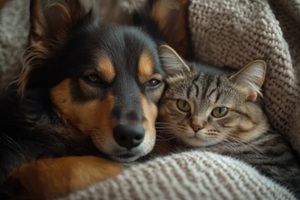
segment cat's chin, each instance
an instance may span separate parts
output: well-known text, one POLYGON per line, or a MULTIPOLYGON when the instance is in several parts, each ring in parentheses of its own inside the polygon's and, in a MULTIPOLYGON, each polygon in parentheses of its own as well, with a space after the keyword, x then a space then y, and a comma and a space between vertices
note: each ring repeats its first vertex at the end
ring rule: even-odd
POLYGON ((184 138, 180 138, 180 140, 186 144, 186 145, 194 147, 206 147, 215 145, 223 141, 221 140, 212 140, 211 138, 209 139, 194 137, 186 137, 184 138))

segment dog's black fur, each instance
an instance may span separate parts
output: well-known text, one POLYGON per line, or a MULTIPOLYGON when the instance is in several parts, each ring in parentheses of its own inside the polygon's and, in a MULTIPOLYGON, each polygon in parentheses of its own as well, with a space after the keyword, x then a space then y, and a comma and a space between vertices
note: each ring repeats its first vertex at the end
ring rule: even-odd
MULTIPOLYGON (((77 105, 104 99, 110 93, 114 98, 111 116, 105 116, 113 119, 116 125, 124 121, 123 113, 131 113, 125 116, 127 124, 142 124, 146 120, 143 106, 140 100, 141 96, 145 98, 149 104, 156 104, 163 88, 163 79, 165 74, 161 67, 157 53, 157 47, 150 37, 136 28, 124 27, 116 25, 107 25, 99 23, 94 16, 92 9, 82 8, 80 0, 65 1, 66 5, 70 4, 83 10, 88 10, 82 14, 77 14, 68 25, 58 21, 62 19, 57 10, 51 10, 50 14, 59 16, 57 25, 45 16, 44 22, 48 23, 48 27, 34 22, 36 16, 36 7, 41 5, 43 13, 46 9, 45 1, 31 1, 31 29, 29 39, 29 47, 26 53, 26 61, 18 80, 11 84, 6 90, 1 93, 0 105, 0 178, 2 183, 12 170, 27 162, 41 158, 71 155, 101 154, 111 156, 114 152, 101 152, 89 134, 84 132, 77 126, 76 122, 72 123, 62 114, 53 100, 52 90, 64 81, 68 79, 71 104, 77 105), (91 76, 85 72, 94 71, 100 54, 105 54, 111 61, 116 75, 112 81, 103 80, 93 72, 91 76), (140 56, 145 52, 150 56, 154 74, 160 74, 162 78, 151 78, 145 82, 141 82, 137 74, 140 56), (82 89, 82 84, 88 88, 89 93, 82 89), (56 31, 55 27, 62 28, 63 32, 56 31), (44 33, 40 35, 39 29, 44 29, 44 33)), ((130 148, 124 149, 121 145, 117 153, 124 151, 124 154, 135 154, 136 158, 140 156, 130 148)), ((72 10, 71 15, 76 11, 72 10)), ((59 3, 63 1, 55 0, 59 3)))

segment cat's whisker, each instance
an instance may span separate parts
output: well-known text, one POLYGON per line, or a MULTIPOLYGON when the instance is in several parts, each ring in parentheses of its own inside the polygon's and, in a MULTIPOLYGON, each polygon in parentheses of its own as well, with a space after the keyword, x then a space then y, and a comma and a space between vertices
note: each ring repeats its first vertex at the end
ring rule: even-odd
POLYGON ((184 124, 171 123, 163 122, 155 122, 155 125, 158 126, 162 126, 166 125, 173 126, 180 126, 184 124))
POLYGON ((169 128, 165 128, 163 129, 159 129, 155 130, 157 131, 157 134, 168 135, 174 135, 172 134, 171 133, 171 132, 175 132, 176 130, 169 128))
POLYGON ((164 126, 166 127, 156 127, 156 130, 164 130, 167 129, 165 130, 172 129, 174 128, 172 127, 168 127, 164 126))
POLYGON ((177 127, 177 130, 186 131, 186 128, 184 127, 177 127))
POLYGON ((156 140, 159 141, 169 141, 175 139, 173 138, 177 138, 173 136, 173 137, 159 138, 157 136, 156 140))
POLYGON ((265 154, 260 148, 253 144, 248 142, 246 142, 238 138, 231 136, 229 136, 229 137, 231 141, 229 141, 227 142, 233 144, 232 141, 233 141, 242 145, 248 146, 252 151, 258 154, 266 156, 265 154))
POLYGON ((156 127, 156 129, 169 129, 172 130, 177 128, 173 126, 172 126, 159 126, 161 127, 156 127))
POLYGON ((236 137, 230 135, 230 134, 223 131, 224 132, 214 132, 216 135, 216 137, 208 136, 211 138, 215 138, 219 135, 220 137, 222 133, 223 135, 224 134, 228 136, 226 137, 229 139, 223 138, 224 143, 221 143, 225 146, 233 150, 236 150, 237 146, 237 144, 245 146, 247 146, 254 152, 261 155, 265 156, 265 153, 261 151, 258 147, 250 143, 248 143, 236 137))
POLYGON ((160 123, 156 123, 156 130, 159 132, 178 132, 176 133, 184 132, 182 133, 186 132, 186 127, 182 124, 174 124, 168 123, 158 122, 160 123))
POLYGON ((171 131, 173 130, 170 130, 166 132, 160 132, 162 133, 158 132, 158 134, 156 135, 156 139, 159 141, 171 140, 175 138, 177 136, 171 131))
POLYGON ((174 130, 174 127, 158 127, 160 128, 156 128, 157 134, 157 135, 164 136, 173 136, 176 134, 172 133, 175 131, 176 133, 176 130, 174 130))
POLYGON ((160 122, 155 122, 155 125, 172 125, 172 123, 160 122))
POLYGON ((163 127, 159 128, 156 128, 157 133, 158 132, 163 131, 171 131, 176 130, 178 130, 173 128, 173 127, 163 127))
POLYGON ((222 143, 224 146, 232 150, 236 149, 235 145, 233 143, 226 139, 224 139, 224 143, 222 143))

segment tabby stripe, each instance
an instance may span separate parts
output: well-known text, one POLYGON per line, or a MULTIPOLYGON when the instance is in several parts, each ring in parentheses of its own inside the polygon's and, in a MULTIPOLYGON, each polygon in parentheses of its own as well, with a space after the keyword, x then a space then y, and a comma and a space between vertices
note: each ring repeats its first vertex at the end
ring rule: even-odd
POLYGON ((186 97, 187 95, 188 100, 190 98, 192 90, 193 85, 189 86, 191 87, 188 87, 186 97))
POLYGON ((244 113, 234 109, 231 109, 231 111, 238 113, 238 114, 243 116, 247 118, 254 124, 256 124, 248 114, 244 113))
POLYGON ((209 78, 211 79, 210 83, 211 81, 210 85, 209 83, 210 87, 209 86, 210 90, 208 91, 207 92, 206 98, 210 99, 211 95, 215 92, 217 88, 216 87, 216 79, 213 77, 209 78), (214 89, 211 89, 212 88, 214 89))
POLYGON ((217 78, 216 86, 218 89, 221 85, 221 77, 215 77, 217 78))
POLYGON ((208 76, 206 82, 207 84, 206 84, 204 89, 202 93, 202 99, 206 99, 207 97, 207 93, 209 88, 209 84, 208 83, 211 82, 211 78, 212 77, 208 76))
POLYGON ((218 92, 216 96, 214 104, 215 103, 217 103, 220 99, 221 93, 218 92))
MULTIPOLYGON (((210 98, 213 93, 216 93, 214 92, 218 89, 215 88, 211 90, 207 97, 208 98, 210 98)), ((214 103, 218 102, 216 101, 215 99, 214 103)), ((219 95, 218 93, 217 95, 219 95)))
POLYGON ((197 83, 200 77, 200 73, 193 81, 194 86, 195 84, 196 92, 196 97, 200 96, 199 95, 199 85, 198 87, 197 83))
MULTIPOLYGON (((221 86, 221 78, 219 77, 217 77, 216 88, 222 87, 221 86)), ((222 93, 218 92, 214 103, 217 103, 220 99, 221 94, 222 93)))
POLYGON ((199 95, 199 88, 197 84, 195 83, 197 82, 192 83, 194 84, 196 92, 196 95, 194 96, 198 97, 199 95))

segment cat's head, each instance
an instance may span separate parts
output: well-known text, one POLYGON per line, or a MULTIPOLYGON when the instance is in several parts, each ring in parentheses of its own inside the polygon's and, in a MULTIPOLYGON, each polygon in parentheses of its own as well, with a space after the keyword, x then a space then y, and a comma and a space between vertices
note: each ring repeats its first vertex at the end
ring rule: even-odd
POLYGON ((159 108, 159 116, 156 129, 160 132, 174 135, 178 139, 189 145, 196 146, 210 146, 224 141, 247 142, 254 139, 266 131, 268 127, 266 118, 257 100, 262 95, 260 90, 265 78, 266 68, 265 62, 260 60, 254 61, 250 63, 234 74, 215 75, 203 73, 193 69, 168 46, 162 46, 160 49, 160 56, 165 69, 169 75, 166 90, 161 100, 159 108))

